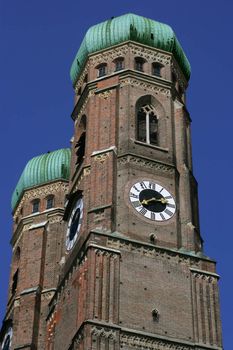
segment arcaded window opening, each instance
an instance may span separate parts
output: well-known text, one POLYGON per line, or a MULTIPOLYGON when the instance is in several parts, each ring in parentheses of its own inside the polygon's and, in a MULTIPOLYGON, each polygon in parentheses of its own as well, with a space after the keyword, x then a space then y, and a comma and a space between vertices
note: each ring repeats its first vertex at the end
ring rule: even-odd
POLYGON ((98 70, 98 78, 101 77, 105 76, 107 73, 107 64, 105 63, 103 63, 99 65, 95 68, 98 70))
POLYGON ((140 57, 136 57, 135 60, 135 70, 143 72, 144 70, 144 65, 145 61, 144 59, 140 57))
POLYGON ((138 141, 144 142, 148 144, 154 145, 158 145, 158 119, 156 115, 154 106, 148 104, 143 106, 138 110, 137 117, 137 137, 138 141))
POLYGON ((80 136, 78 139, 78 140, 75 145, 75 149, 76 149, 75 153, 77 158, 76 159, 76 163, 75 163, 78 167, 82 162, 83 160, 85 155, 86 141, 86 125, 87 119, 85 115, 83 115, 81 119, 79 124, 80 136))
POLYGON ((162 76, 162 70, 164 66, 161 64, 157 62, 156 62, 152 64, 152 75, 160 77, 162 76))
POLYGON ((119 71, 123 69, 124 69, 124 58, 122 57, 118 57, 120 58, 115 59, 114 64, 115 62, 115 71, 119 71))
POLYGON ((55 196, 51 195, 47 197, 46 200, 46 209, 50 209, 54 207, 54 197, 55 196))
POLYGON ((36 199, 32 201, 32 213, 36 213, 39 212, 40 202, 40 200, 38 199, 36 199))

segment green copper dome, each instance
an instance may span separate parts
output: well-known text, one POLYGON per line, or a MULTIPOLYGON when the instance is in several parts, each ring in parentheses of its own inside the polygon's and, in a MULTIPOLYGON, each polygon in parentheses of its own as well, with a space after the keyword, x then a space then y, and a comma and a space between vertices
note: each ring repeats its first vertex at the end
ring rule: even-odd
POLYGON ((55 151, 44 154, 33 158, 29 161, 24 169, 22 174, 13 193, 11 203, 13 211, 17 204, 24 190, 31 187, 36 186, 58 179, 63 179, 68 180, 70 172, 70 163, 71 153, 70 149, 61 149, 55 151))
POLYGON ((191 68, 188 60, 171 27, 165 24, 140 16, 132 14, 126 14, 119 17, 114 18, 93 26, 88 30, 83 40, 72 65, 70 75, 74 86, 87 59, 88 55, 95 52, 129 40, 137 42, 173 53, 185 76, 188 80, 190 76, 191 68))

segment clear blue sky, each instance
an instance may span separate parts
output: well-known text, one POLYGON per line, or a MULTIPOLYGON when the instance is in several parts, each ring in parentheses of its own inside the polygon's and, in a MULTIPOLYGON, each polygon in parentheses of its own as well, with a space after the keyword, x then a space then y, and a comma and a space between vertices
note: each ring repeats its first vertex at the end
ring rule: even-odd
POLYGON ((233 1, 201 0, 190 1, 178 0, 157 1, 153 0, 133 1, 126 0, 112 1, 101 0, 97 1, 21 0, 0 0, 0 41, 1 45, 0 66, 0 112, 1 120, 0 135, 1 157, 0 185, 1 201, 0 225, 1 229, 0 280, 0 319, 2 319, 5 309, 11 251, 9 243, 11 235, 11 217, 10 198, 15 185, 27 161, 34 156, 55 149, 69 146, 69 140, 72 135, 73 125, 70 116, 73 106, 73 93, 69 75, 70 66, 86 30, 92 25, 111 17, 131 12, 151 18, 172 25, 191 63, 192 73, 188 95, 188 107, 193 121, 192 128, 194 167, 194 172, 199 184, 199 190, 201 229, 205 244, 205 253, 218 261, 217 270, 222 278, 220 283, 222 320, 225 349, 232 350, 232 314, 233 310, 232 285, 232 259, 233 236, 232 232, 233 202, 232 130, 233 126, 232 104, 233 98, 232 90, 233 72, 232 66, 233 58, 233 23, 232 19, 233 1))

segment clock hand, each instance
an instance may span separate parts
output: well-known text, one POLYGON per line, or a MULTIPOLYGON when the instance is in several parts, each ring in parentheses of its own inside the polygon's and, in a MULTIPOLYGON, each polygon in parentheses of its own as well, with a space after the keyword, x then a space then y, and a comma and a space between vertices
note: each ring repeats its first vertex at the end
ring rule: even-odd
POLYGON ((144 199, 141 203, 142 204, 149 205, 147 204, 154 201, 157 202, 162 202, 160 203, 165 204, 169 202, 164 198, 157 199, 153 197, 154 198, 146 199, 148 200, 144 199))

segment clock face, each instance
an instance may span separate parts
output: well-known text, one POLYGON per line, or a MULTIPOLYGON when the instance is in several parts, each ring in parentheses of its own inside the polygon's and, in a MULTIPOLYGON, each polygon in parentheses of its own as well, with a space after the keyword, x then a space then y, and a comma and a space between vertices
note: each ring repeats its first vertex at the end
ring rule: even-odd
POLYGON ((165 188, 158 184, 152 181, 147 180, 143 180, 134 184, 131 188, 129 194, 130 201, 135 210, 146 218, 155 221, 165 221, 171 218, 175 213, 176 209, 176 205, 173 197, 165 188))
POLYGON ((12 332, 13 334, 12 327, 11 329, 10 327, 5 335, 2 345, 1 349, 4 350, 10 350, 11 343, 12 337, 12 332))
POLYGON ((74 245, 74 244, 77 239, 78 235, 80 231, 81 226, 83 217, 83 201, 81 197, 80 199, 78 199, 75 205, 72 210, 71 214, 69 218, 67 231, 66 238, 66 246, 67 250, 71 250, 74 245))

